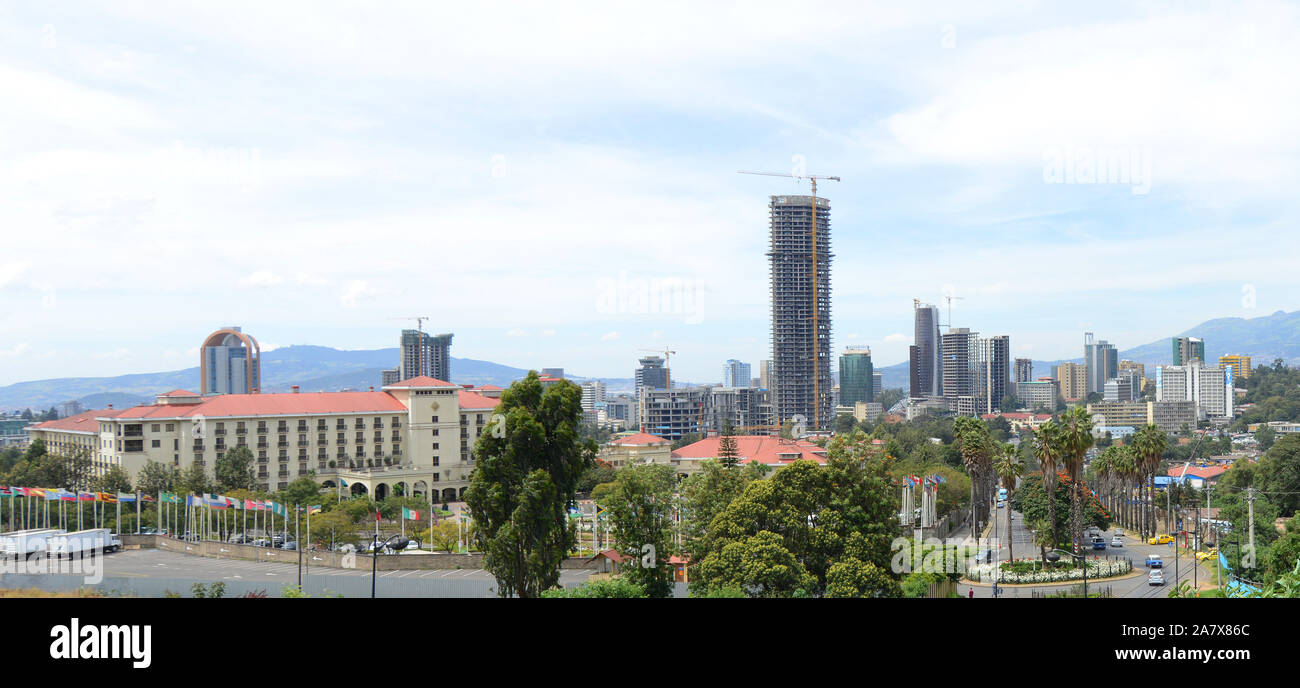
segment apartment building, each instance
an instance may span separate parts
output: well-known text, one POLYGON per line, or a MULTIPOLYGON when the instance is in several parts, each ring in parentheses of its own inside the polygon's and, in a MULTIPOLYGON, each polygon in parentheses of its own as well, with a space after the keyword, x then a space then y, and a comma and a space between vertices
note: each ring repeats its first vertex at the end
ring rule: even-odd
POLYGON ((1055 409, 1060 390, 1057 380, 1045 377, 1036 381, 1016 382, 1016 395, 1023 405, 1031 410, 1037 408, 1055 409))
POLYGON ((1207 367, 1201 360, 1192 360, 1190 364, 1179 366, 1164 366, 1157 368, 1156 387, 1156 401, 1187 401, 1196 403, 1198 419, 1227 420, 1233 417, 1234 392, 1233 367, 1207 367))
POLYGON ((1072 402, 1087 398, 1088 393, 1087 366, 1068 362, 1056 366, 1054 374, 1059 384, 1060 395, 1068 402, 1072 402))
POLYGON ((134 480, 148 462, 167 463, 183 469, 195 463, 211 474, 216 460, 232 447, 246 447, 254 456, 255 476, 263 490, 276 490, 301 477, 311 477, 325 487, 335 487, 344 479, 350 492, 384 498, 398 488, 403 494, 432 495, 435 501, 458 499, 467 486, 473 464, 472 447, 489 428, 498 399, 448 382, 421 376, 369 392, 200 395, 180 389, 159 396, 155 404, 126 409, 90 411, 77 417, 33 425, 28 432, 58 452, 83 446, 100 474, 110 466, 121 466, 134 480))
POLYGON ((1252 373, 1252 357, 1247 355, 1225 355, 1218 358, 1220 367, 1233 369, 1234 378, 1241 379, 1248 379, 1252 373))

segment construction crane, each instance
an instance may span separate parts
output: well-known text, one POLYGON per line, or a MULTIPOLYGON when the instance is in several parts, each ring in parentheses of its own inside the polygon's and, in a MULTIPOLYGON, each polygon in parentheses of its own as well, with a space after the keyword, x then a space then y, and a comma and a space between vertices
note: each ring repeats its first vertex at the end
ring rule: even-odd
POLYGON ((821 400, 819 391, 820 347, 820 336, 818 312, 818 276, 817 272, 818 258, 817 235, 818 226, 817 219, 817 180, 822 179, 836 181, 842 180, 837 176, 813 175, 804 175, 751 171, 742 171, 738 173, 792 178, 796 180, 809 179, 811 183, 812 205, 811 242, 811 252, 813 348, 814 416, 814 427, 821 430, 820 417, 821 400))
POLYGON ((425 320, 431 319, 426 316, 414 316, 410 317, 406 317, 390 318, 390 320, 417 320, 417 328, 420 334, 417 349, 417 375, 423 375, 424 371, 422 357, 423 359, 424 343, 422 325, 425 320))
POLYGON ((948 321, 947 326, 951 332, 952 327, 951 316, 951 311, 952 301, 955 299, 962 300, 966 297, 955 296, 950 294, 943 297, 947 300, 948 317, 948 321))
POLYGON ((671 389, 671 384, 669 368, 670 368, 670 356, 676 354, 677 352, 665 348, 664 350, 652 349, 647 349, 643 348, 638 351, 659 353, 663 354, 665 359, 665 384, 667 389, 671 389))

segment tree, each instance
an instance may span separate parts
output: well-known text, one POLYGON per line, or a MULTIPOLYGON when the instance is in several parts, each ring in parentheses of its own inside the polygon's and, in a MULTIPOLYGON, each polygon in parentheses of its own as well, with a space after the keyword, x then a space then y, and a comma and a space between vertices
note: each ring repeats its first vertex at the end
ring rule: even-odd
POLYGON ((1272 446, 1276 438, 1276 430, 1266 425, 1261 427, 1255 432, 1254 436, 1257 442, 1258 449, 1261 451, 1268 451, 1272 446))
POLYGON ((971 531, 975 532, 988 512, 990 506, 987 493, 988 482, 992 474, 991 467, 991 457, 993 450, 993 443, 988 431, 988 427, 979 419, 967 417, 958 417, 954 422, 954 434, 959 444, 963 464, 971 480, 971 531))
POLYGON ((721 465, 729 469, 733 469, 738 465, 740 457, 736 441, 733 437, 725 435, 720 439, 717 459, 721 465))
POLYGON ((254 458, 251 450, 243 446, 237 446, 226 451, 223 456, 217 458, 214 467, 217 491, 226 492, 238 489, 252 490, 256 484, 254 472, 254 458))
MULTIPOLYGON (((1018 479, 1024 474, 1024 468, 1017 455, 1015 445, 1007 444, 1001 448, 993 462, 993 469, 1002 481, 1002 486, 1010 492, 1016 489, 1018 479)), ((1004 509, 1007 519, 1007 531, 1008 559, 1014 559, 1012 531, 1012 519, 1011 515, 1012 509, 1008 507, 1004 509)))
POLYGON ((589 581, 572 588, 557 588, 545 591, 541 594, 541 598, 643 598, 647 597, 646 591, 640 586, 622 577, 613 579, 589 581))
POLYGON ((92 489, 96 491, 116 494, 133 492, 132 486, 129 476, 120 466, 115 465, 108 468, 94 483, 92 489))
POLYGON ((729 470, 716 460, 704 460, 700 470, 686 479, 681 485, 682 503, 682 538, 684 550, 688 553, 697 553, 701 551, 702 542, 712 522, 744 489, 751 480, 757 479, 750 470, 729 470))
POLYGON ((654 598, 670 597, 672 593, 673 570, 667 559, 672 552, 673 506, 673 493, 675 485, 675 472, 672 466, 664 464, 643 464, 628 467, 618 473, 615 490, 601 504, 607 508, 613 538, 622 553, 630 557, 630 563, 623 568, 623 576, 633 583, 643 588, 647 596, 654 598))
POLYGON ((673 451, 694 443, 700 441, 701 437, 700 433, 684 433, 679 439, 672 442, 671 447, 673 451))
MULTIPOLYGON (((834 437, 828 446, 826 466, 810 461, 798 461, 777 470, 769 479, 753 481, 714 519, 704 537, 700 551, 691 553, 700 559, 696 581, 700 589, 740 588, 753 597, 826 596, 832 568, 839 563, 848 564, 837 572, 838 592, 843 592, 849 583, 876 580, 862 564, 871 564, 881 572, 890 571, 890 545, 897 530, 897 506, 887 474, 888 462, 871 443, 871 438, 859 432, 834 437)), ((856 591, 865 596, 896 596, 898 583, 886 574, 889 585, 876 589, 856 591)))
POLYGON ((1061 419, 1061 425, 1058 436, 1061 446, 1060 454, 1063 460, 1071 485, 1071 530, 1072 540, 1075 544, 1075 551, 1080 551, 1083 546, 1083 502, 1081 473, 1084 459, 1088 450, 1093 445, 1093 419, 1084 406, 1077 406, 1064 414, 1061 419))
POLYGON ((560 563, 576 545, 576 529, 568 523, 567 510, 574 498, 580 476, 595 463, 596 443, 579 439, 579 427, 582 417, 581 388, 569 381, 561 381, 543 390, 536 372, 532 372, 503 392, 496 412, 505 416, 503 431, 481 434, 474 450, 476 464, 465 498, 477 526, 476 540, 484 552, 483 567, 494 574, 501 597, 534 598, 558 584, 560 563))
MULTIPOLYGON (((292 506, 296 505, 307 506, 316 504, 320 499, 320 487, 312 478, 304 476, 293 481, 285 488, 278 492, 277 501, 292 506)), ((425 505, 422 500, 419 505, 425 505)))
POLYGON ((1271 493, 1270 498, 1279 508, 1281 515, 1288 517, 1296 513, 1300 505, 1300 434, 1288 434, 1276 442, 1266 455, 1260 461, 1256 471, 1259 486, 1266 492, 1271 493))
POLYGON ((178 486, 180 490, 188 493, 199 494, 207 493, 212 491, 212 483, 204 470, 203 466, 196 462, 192 462, 190 466, 181 472, 180 478, 178 486))
MULTIPOLYGON (((1047 523, 1050 530, 1052 547, 1054 548, 1061 538, 1057 526, 1057 519, 1055 499, 1055 486, 1060 455, 1059 427, 1055 421, 1049 419, 1039 427, 1034 436, 1034 456, 1038 463, 1042 483, 1046 488, 1047 510, 1047 523)), ((1046 547, 1040 547, 1041 558, 1045 561, 1046 547)))
POLYGON ((181 478, 180 472, 175 466, 150 460, 146 463, 137 476, 137 484, 141 492, 155 496, 164 491, 170 492, 177 491, 181 478))
POLYGON ((1134 440, 1138 467, 1142 482, 1139 492, 1139 503, 1145 506, 1144 510, 1150 516, 1144 516, 1143 521, 1146 527, 1142 531, 1143 535, 1153 535, 1155 530, 1154 496, 1154 487, 1152 479, 1158 470, 1167 446, 1167 434, 1154 424, 1147 424, 1137 431, 1134 440), (1145 499, 1141 497, 1144 489, 1146 493, 1145 499))

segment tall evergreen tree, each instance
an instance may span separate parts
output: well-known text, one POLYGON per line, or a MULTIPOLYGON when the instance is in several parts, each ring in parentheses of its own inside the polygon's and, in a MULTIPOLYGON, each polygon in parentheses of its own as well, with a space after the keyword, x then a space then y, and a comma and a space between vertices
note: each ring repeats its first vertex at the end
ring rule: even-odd
POLYGON ((740 457, 736 441, 733 436, 723 435, 720 440, 717 458, 720 463, 725 467, 729 469, 735 468, 739 464, 740 457))

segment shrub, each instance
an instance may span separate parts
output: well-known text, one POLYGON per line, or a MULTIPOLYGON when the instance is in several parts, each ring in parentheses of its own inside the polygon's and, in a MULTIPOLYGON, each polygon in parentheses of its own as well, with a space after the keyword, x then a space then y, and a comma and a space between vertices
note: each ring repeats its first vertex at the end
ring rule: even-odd
POLYGON ((620 578, 614 578, 605 580, 590 581, 572 588, 558 588, 542 592, 542 598, 646 598, 647 596, 643 587, 620 578))

